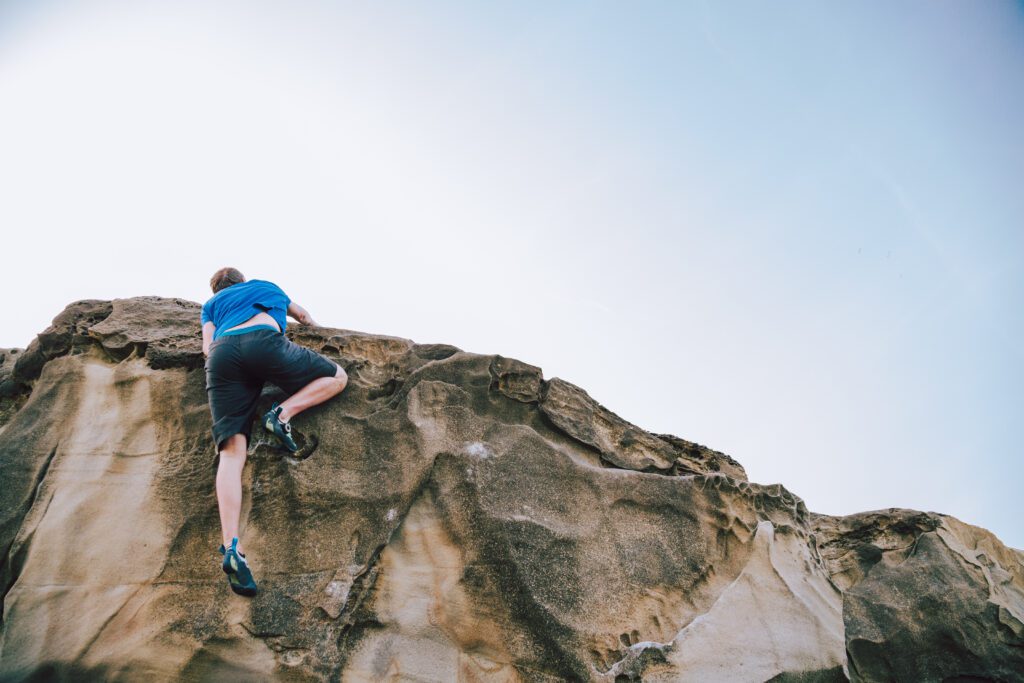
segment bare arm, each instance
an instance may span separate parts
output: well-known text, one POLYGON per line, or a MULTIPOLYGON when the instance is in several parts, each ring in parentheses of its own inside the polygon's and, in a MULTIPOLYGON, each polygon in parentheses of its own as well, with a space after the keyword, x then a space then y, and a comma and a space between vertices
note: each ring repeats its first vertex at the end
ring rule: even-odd
POLYGON ((305 325, 318 326, 316 322, 312 318, 308 311, 293 301, 287 308, 287 314, 300 323, 305 325))
POLYGON ((202 326, 203 341, 202 348, 204 356, 209 356, 209 348, 216 330, 216 327, 213 322, 207 322, 202 326))

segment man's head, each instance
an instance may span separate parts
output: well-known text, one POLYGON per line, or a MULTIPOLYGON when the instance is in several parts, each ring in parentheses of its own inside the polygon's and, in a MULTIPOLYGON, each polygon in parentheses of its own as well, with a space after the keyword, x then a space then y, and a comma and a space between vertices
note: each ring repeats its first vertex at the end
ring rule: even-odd
POLYGON ((211 277, 210 284, 214 294, 232 285, 245 282, 245 276, 238 270, 231 267, 226 267, 219 270, 211 277))

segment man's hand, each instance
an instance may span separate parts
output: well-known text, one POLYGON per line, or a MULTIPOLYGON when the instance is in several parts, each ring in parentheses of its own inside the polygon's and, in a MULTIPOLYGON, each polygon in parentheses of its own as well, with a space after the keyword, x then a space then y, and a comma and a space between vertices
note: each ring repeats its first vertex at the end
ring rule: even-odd
POLYGON ((293 302, 288 305, 287 313, 288 315, 303 325, 319 326, 313 319, 306 309, 293 302))

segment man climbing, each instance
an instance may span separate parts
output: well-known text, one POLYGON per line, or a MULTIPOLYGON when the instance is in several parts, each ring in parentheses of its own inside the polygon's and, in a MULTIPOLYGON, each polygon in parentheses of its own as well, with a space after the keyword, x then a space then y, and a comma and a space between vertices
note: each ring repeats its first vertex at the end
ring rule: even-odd
POLYGON ((245 462, 251 427, 265 380, 274 384, 291 396, 279 404, 275 403, 263 417, 263 427, 277 437, 285 449, 293 453, 299 448, 292 434, 290 421, 294 416, 339 394, 346 387, 348 376, 340 366, 311 350, 293 343, 284 336, 288 315, 304 325, 317 325, 307 311, 293 301, 274 283, 258 280, 247 281, 241 272, 233 268, 221 268, 209 281, 214 294, 202 307, 203 352, 206 357, 206 384, 213 423, 212 431, 219 456, 216 489, 222 529, 222 567, 234 592, 246 596, 256 595, 257 587, 238 541, 242 495, 241 476, 245 462))

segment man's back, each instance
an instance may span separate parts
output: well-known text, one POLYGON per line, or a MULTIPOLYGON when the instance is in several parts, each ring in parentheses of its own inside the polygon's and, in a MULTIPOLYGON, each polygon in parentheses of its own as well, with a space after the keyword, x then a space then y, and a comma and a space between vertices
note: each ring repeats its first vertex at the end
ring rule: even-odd
POLYGON ((203 305, 202 314, 202 324, 213 322, 216 327, 214 339, 220 337, 224 331, 246 321, 258 312, 267 312, 277 323, 283 333, 287 327, 287 310, 291 300, 275 283, 261 280, 251 280, 232 285, 218 292, 203 305))

